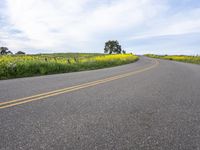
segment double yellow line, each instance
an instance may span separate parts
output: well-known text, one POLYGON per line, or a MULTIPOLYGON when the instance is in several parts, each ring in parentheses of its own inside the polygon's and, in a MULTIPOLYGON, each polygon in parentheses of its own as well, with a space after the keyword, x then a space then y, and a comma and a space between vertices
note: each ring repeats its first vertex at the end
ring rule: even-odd
POLYGON ((103 79, 90 82, 74 86, 69 87, 56 90, 39 94, 30 96, 29 97, 19 98, 21 99, 10 100, 5 102, 1 102, 0 105, 0 109, 2 109, 18 105, 34 101, 40 100, 44 100, 46 98, 58 95, 65 93, 67 93, 78 90, 93 86, 104 83, 115 80, 123 78, 136 74, 152 69, 156 67, 160 63, 156 60, 154 60, 155 62, 154 64, 148 67, 146 67, 142 69, 130 72, 123 74, 110 77, 103 79))

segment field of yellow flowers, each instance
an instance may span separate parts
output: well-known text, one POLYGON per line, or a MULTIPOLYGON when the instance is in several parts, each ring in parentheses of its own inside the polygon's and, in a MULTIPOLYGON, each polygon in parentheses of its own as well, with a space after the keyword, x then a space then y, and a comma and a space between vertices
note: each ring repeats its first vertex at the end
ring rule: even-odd
POLYGON ((200 64, 200 56, 193 56, 179 55, 161 55, 147 54, 146 56, 153 58, 157 58, 171 60, 183 62, 189 63, 200 64))
POLYGON ((97 69, 125 64, 133 62, 137 60, 138 58, 137 56, 130 54, 115 54, 111 55, 93 54, 42 54, 40 55, 12 55, 0 56, 0 79, 5 79, 23 77, 42 75, 58 73, 74 72, 77 71, 88 70, 97 69))

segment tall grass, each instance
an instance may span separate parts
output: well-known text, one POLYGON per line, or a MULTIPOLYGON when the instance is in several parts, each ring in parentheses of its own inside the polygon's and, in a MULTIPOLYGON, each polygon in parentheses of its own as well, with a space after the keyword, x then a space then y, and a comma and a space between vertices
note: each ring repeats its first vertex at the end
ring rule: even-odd
POLYGON ((0 56, 0 79, 4 79, 15 78, 32 76, 43 75, 59 73, 73 72, 77 71, 88 70, 97 69, 125 64, 133 62, 137 60, 138 58, 137 56, 130 54, 121 54, 109 55, 87 54, 84 55, 76 54, 67 55, 63 54, 44 54, 46 55, 43 54, 39 55, 16 55, 4 56, 0 56))
POLYGON ((158 55, 150 54, 146 54, 146 56, 153 58, 157 58, 171 60, 183 62, 189 63, 200 64, 200 56, 193 56, 179 55, 158 55))

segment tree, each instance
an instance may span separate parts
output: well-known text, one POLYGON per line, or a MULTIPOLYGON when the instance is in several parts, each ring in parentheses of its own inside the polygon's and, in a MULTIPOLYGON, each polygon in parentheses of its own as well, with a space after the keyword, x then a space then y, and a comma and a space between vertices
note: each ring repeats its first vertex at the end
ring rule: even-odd
POLYGON ((0 54, 3 55, 12 54, 11 50, 10 52, 9 49, 6 47, 0 47, 0 54))
POLYGON ((120 54, 122 52, 121 45, 118 44, 120 43, 116 40, 117 41, 112 41, 110 40, 105 43, 104 53, 109 53, 110 54, 115 53, 120 54))
POLYGON ((24 55, 25 53, 26 52, 20 51, 19 50, 16 54, 24 55))
POLYGON ((123 52, 121 53, 126 54, 126 51, 124 50, 121 51, 123 52))

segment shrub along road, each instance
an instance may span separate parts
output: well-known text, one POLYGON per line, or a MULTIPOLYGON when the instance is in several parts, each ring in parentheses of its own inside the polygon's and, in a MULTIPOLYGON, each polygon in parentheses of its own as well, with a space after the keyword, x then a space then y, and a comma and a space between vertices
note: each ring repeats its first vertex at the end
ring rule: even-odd
POLYGON ((196 65, 177 62, 173 62, 166 60, 159 60, 159 62, 153 59, 142 57, 139 61, 131 64, 111 68, 73 73, 26 78, 0 81, 0 149, 101 149, 196 149, 200 148, 200 114, 199 110, 200 106, 200 66, 196 65), (43 93, 45 95, 37 95, 43 93), (33 95, 36 97, 28 97, 33 95), (51 91, 53 93, 46 93, 51 91), (10 100, 17 100, 11 102, 10 100))

